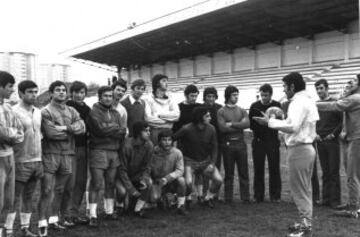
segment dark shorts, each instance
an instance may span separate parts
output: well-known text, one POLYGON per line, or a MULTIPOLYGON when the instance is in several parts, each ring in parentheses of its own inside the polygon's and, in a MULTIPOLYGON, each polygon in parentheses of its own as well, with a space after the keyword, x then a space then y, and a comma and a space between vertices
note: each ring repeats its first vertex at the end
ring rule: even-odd
POLYGON ((184 160, 185 166, 191 167, 194 172, 197 173, 201 173, 211 164, 211 160, 209 159, 207 159, 203 161, 195 161, 189 158, 184 156, 184 160))
POLYGON ((72 159, 75 159, 74 155, 70 155, 50 154, 44 154, 43 157, 43 166, 44 172, 52 174, 56 174, 56 173, 64 175, 71 174, 72 172, 72 159))
POLYGON ((185 181, 183 177, 180 177, 184 180, 181 182, 183 186, 181 188, 179 181, 179 179, 174 180, 170 183, 168 183, 164 186, 162 188, 158 181, 154 181, 154 183, 152 187, 152 192, 151 197, 153 200, 151 201, 156 201, 161 199, 161 197, 166 198, 162 200, 164 200, 171 201, 168 199, 174 197, 171 195, 169 196, 168 194, 175 194, 179 195, 178 197, 184 196, 185 194, 186 188, 185 181))
POLYGON ((170 183, 166 184, 163 188, 162 186, 162 192, 165 193, 176 193, 178 189, 179 183, 177 179, 174 180, 170 183))
POLYGON ((104 169, 117 168, 120 164, 119 155, 117 151, 99 150, 90 150, 89 159, 89 164, 90 168, 104 169))
POLYGON ((41 161, 35 161, 35 162, 15 163, 15 180, 17 181, 26 183, 27 182, 31 179, 39 179, 43 177, 44 172, 43 165, 41 161))

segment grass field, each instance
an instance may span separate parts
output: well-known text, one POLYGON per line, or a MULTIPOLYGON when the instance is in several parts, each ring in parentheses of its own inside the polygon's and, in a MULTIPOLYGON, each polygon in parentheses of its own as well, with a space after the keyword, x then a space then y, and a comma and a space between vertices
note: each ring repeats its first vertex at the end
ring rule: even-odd
MULTIPOLYGON (((207 236, 240 237, 261 237, 259 236, 276 237, 285 236, 287 229, 287 225, 291 223, 298 218, 296 207, 291 200, 288 182, 288 175, 287 162, 284 155, 284 148, 281 149, 281 169, 283 190, 281 203, 275 204, 268 201, 260 204, 242 204, 240 201, 237 182, 235 182, 236 189, 235 196, 235 201, 233 205, 218 204, 214 209, 199 206, 195 204, 189 215, 185 217, 179 216, 173 211, 166 212, 154 209, 151 212, 152 219, 141 219, 131 216, 126 216, 118 221, 102 221, 99 229, 91 229, 85 226, 81 226, 59 233, 50 232, 50 236, 68 237, 72 236, 81 237, 124 236, 132 236, 136 237, 145 236, 203 237, 207 236)), ((354 219, 334 217, 330 209, 322 207, 314 207, 314 236, 325 237, 335 236, 340 237, 356 237, 360 236, 360 220, 354 219)), ((251 151, 250 145, 248 145, 249 161, 249 168, 252 188, 252 179, 253 173, 251 151)), ((342 180, 343 200, 346 200, 346 195, 345 176, 343 171, 341 177, 342 180)), ((321 172, 319 167, 319 177, 321 177, 321 172)))

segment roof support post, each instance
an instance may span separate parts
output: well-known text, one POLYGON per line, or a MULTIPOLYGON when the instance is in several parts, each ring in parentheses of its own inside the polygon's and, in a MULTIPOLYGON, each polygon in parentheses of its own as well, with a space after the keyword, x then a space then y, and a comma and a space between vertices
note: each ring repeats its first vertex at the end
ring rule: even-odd
POLYGON ((350 38, 349 34, 344 34, 344 60, 345 62, 349 61, 350 55, 350 38))
POLYGON ((211 54, 210 56, 209 54, 210 60, 209 75, 212 76, 213 75, 214 61, 213 54, 211 54))
POLYGON ((162 62, 158 65, 161 65, 161 70, 162 74, 166 75, 165 64, 165 62, 162 62))
POLYGON ((117 70, 117 75, 118 79, 121 78, 122 66, 116 66, 117 70))
POLYGON ((257 57, 258 59, 258 54, 256 48, 255 49, 254 47, 253 52, 254 55, 253 60, 254 58, 252 66, 252 71, 255 71, 258 67, 258 61, 257 57))
POLYGON ((176 82, 179 82, 180 72, 180 60, 177 60, 176 65, 176 82))
POLYGON ((283 64, 283 44, 280 44, 278 47, 279 51, 278 54, 278 68, 281 68, 283 64))
POLYGON ((312 39, 308 41, 308 46, 309 44, 308 49, 309 47, 308 56, 308 63, 310 66, 313 62, 313 53, 314 43, 314 39, 313 41, 312 39))
POLYGON ((150 82, 151 82, 152 77, 154 76, 153 73, 153 66, 151 63, 149 66, 150 82))
POLYGON ((234 71, 235 66, 234 64, 235 60, 234 57, 234 51, 232 50, 233 51, 229 52, 230 61, 230 65, 229 72, 231 75, 234 71))

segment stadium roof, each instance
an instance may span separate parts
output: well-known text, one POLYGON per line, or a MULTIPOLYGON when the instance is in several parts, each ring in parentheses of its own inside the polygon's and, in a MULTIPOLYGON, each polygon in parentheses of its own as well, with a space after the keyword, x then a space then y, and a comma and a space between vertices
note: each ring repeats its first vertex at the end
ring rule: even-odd
POLYGON ((231 3, 221 8, 214 9, 213 3, 209 8, 209 3, 219 1, 211 1, 207 0, 194 6, 179 11, 141 24, 130 26, 125 30, 64 52, 63 54, 76 58, 119 67, 127 67, 137 65, 145 65, 183 58, 191 58, 198 55, 244 47, 252 48, 259 44, 269 42, 281 44, 284 39, 299 37, 311 38, 315 33, 337 30, 345 33, 347 24, 359 18, 358 0, 251 0, 245 1, 241 0, 223 1, 231 3), (201 8, 203 4, 208 4, 207 8, 201 8))

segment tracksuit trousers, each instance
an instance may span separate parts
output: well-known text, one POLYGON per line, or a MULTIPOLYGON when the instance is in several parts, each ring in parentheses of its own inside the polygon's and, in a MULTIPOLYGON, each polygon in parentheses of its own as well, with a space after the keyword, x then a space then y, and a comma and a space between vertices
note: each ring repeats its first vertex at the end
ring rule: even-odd
POLYGON ((301 144, 299 145, 291 146, 287 148, 287 157, 289 165, 289 181, 291 193, 294 201, 297 207, 301 219, 305 219, 310 224, 312 220, 313 205, 312 200, 312 186, 311 181, 316 153, 314 148, 312 144, 301 144))

